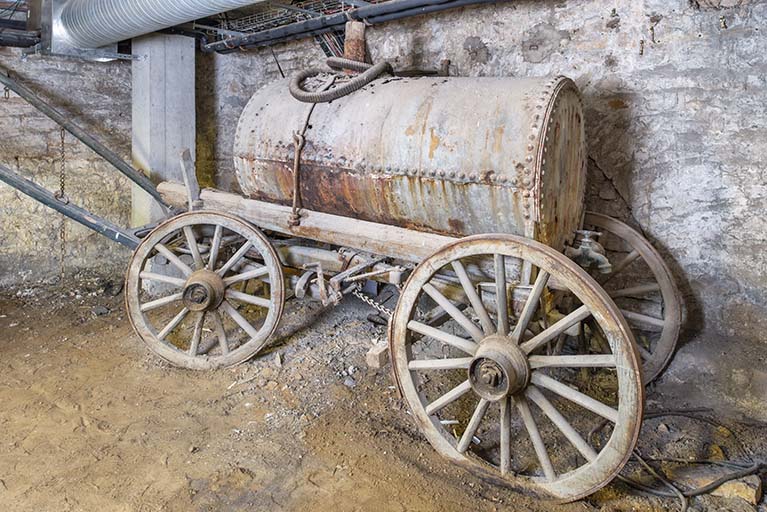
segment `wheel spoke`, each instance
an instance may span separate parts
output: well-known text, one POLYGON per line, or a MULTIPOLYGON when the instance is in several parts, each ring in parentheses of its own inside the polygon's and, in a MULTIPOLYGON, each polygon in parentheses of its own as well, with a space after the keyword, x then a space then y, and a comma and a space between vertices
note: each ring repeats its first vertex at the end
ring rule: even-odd
POLYGON ((628 255, 615 265, 613 265, 612 270, 607 276, 600 280, 600 284, 604 285, 607 282, 630 265, 634 261, 641 255, 635 250, 632 250, 628 255))
POLYGON ((583 305, 529 340, 521 344, 520 347, 525 353, 529 354, 539 347, 543 345, 579 322, 591 315, 590 311, 586 305, 583 305))
POLYGON ((176 256, 173 252, 168 249, 165 245, 159 243, 155 245, 155 249, 170 262, 175 266, 186 276, 192 275, 193 270, 176 256))
POLYGON ((586 460, 591 461, 595 460, 598 454, 583 438, 547 398, 534 386, 529 386, 525 392, 526 396, 536 404, 565 436, 576 449, 583 455, 586 460))
POLYGON ((216 271, 217 274, 223 277, 230 269, 240 261, 250 249, 252 247, 252 243, 250 241, 246 241, 230 259, 226 262, 222 268, 216 271))
POLYGON ((501 455, 500 464, 501 474, 505 475, 509 473, 511 464, 511 422, 510 418, 511 412, 511 397, 505 397, 500 402, 500 451, 501 455))
POLYGON ((448 299, 438 290, 432 285, 427 283, 423 286, 423 290, 457 322, 462 326, 473 339, 477 342, 481 341, 484 337, 483 332, 448 299))
POLYGON ((554 470, 543 440, 539 430, 535 422, 527 401, 524 397, 520 397, 513 400, 522 418, 531 440, 536 454, 547 480, 552 481, 556 480, 556 474, 554 470))
POLYGON ((221 244, 223 232, 223 226, 219 225, 216 225, 213 239, 210 252, 208 264, 207 269, 214 272, 221 244))
POLYGON ((528 297, 518 321, 511 336, 514 343, 518 344, 522 337, 533 315, 537 309, 539 304, 539 300, 548 282, 549 276, 547 272, 540 270, 533 287, 528 297))
POLYGON ((637 349, 642 359, 646 360, 650 360, 652 357, 652 353, 649 351, 647 349, 637 342, 634 345, 637 349))
POLYGON ((449 333, 423 323, 414 320, 409 322, 407 326, 409 329, 422 335, 430 337, 452 346, 470 355, 475 355, 479 345, 471 341, 449 333))
POLYGON ((179 292, 168 296, 145 303, 140 306, 140 311, 145 312, 150 311, 174 302, 181 300, 184 294, 179 292))
POLYGON ((228 300, 224 300, 220 307, 252 338, 255 338, 257 336, 258 332, 236 309, 228 300))
POLYGON ((139 278, 143 279, 165 283, 174 285, 178 287, 183 287, 186 283, 185 279, 173 277, 155 273, 149 272, 144 271, 139 274, 139 278))
POLYGON ((508 334, 509 330, 506 278, 505 257, 500 254, 495 254, 494 258, 495 276, 496 292, 497 314, 498 318, 497 323, 497 330, 498 334, 504 336, 508 334))
POLYGON ((614 299, 617 298, 641 295, 661 291, 660 285, 657 283, 648 283, 646 284, 638 285, 614 291, 608 291, 609 296, 614 299))
POLYGON ((616 367, 615 357, 611 354, 601 354, 597 355, 583 355, 563 356, 533 355, 527 358, 531 369, 551 367, 572 368, 603 367, 616 367))
POLYGON ((468 448, 471 444, 473 438, 485 414, 490 403, 488 400, 481 398, 457 446, 457 451, 460 453, 465 453, 468 448))
POLYGON ((455 358, 435 359, 413 360, 408 363, 408 368, 411 370, 443 370, 468 369, 472 360, 471 356, 466 358, 455 358))
POLYGON ((426 414, 431 416, 459 398, 471 390, 470 381, 466 380, 464 382, 452 389, 425 407, 426 414))
POLYGON ((157 335, 158 339, 162 341, 169 334, 180 324, 189 312, 188 308, 184 307, 157 335))
POLYGON ((222 354, 229 354, 229 349, 228 342, 224 325, 223 320, 219 311, 216 311, 214 315, 214 327, 216 331, 216 335, 221 348, 222 354))
POLYGON ((248 294, 231 289, 227 289, 225 292, 225 297, 261 307, 267 308, 271 308, 271 301, 267 299, 248 294))
POLYGON ((269 273, 268 267, 264 266, 256 269, 229 277, 224 279, 224 285, 228 287, 236 283, 249 280, 258 278, 263 276, 269 273))
POLYGON ((199 349, 206 312, 204 311, 199 314, 195 324, 193 335, 190 345, 189 354, 194 357, 198 355, 197 353, 199 349))
POLYGON ((193 230, 190 226, 184 226, 183 229, 191 254, 192 254, 196 269, 202 269, 204 266, 193 230))
POLYGON ((531 382, 540 387, 545 388, 593 412, 614 423, 618 423, 618 411, 611 407, 587 395, 553 379, 538 371, 532 373, 531 382))
POLYGON ((453 268, 461 283, 462 287, 470 302, 475 312, 478 316, 481 324, 486 335, 492 334, 495 330, 494 325, 468 275, 463 265, 458 259, 452 262, 453 268))
POLYGON ((637 323, 654 328, 651 330, 661 330, 665 326, 665 322, 663 318, 658 318, 634 312, 622 309, 621 312, 626 320, 636 324, 637 323))

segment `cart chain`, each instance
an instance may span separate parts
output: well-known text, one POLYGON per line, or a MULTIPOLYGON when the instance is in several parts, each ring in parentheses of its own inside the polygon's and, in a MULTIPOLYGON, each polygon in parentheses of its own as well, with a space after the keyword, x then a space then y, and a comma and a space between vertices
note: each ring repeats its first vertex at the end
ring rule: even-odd
MULTIPOLYGON (((69 204, 69 200, 66 195, 66 165, 65 140, 66 132, 63 126, 60 130, 60 155, 59 189, 54 195, 56 199, 65 204, 69 204)), ((66 217, 62 214, 59 228, 60 248, 60 283, 63 287, 65 277, 66 237, 66 217)))
POLYGON ((393 311, 389 309, 381 303, 377 302, 372 298, 368 296, 361 291, 361 286, 357 286, 352 292, 352 294, 363 302, 389 318, 393 315, 393 311))
MULTIPOLYGON (((383 314, 388 318, 392 318, 393 312, 381 303, 365 294, 361 291, 362 285, 358 285, 352 292, 352 294, 366 304, 383 314)), ((416 320, 422 321, 426 317, 426 313, 418 305, 416 308, 416 320)), ((401 285, 397 285, 397 289, 401 292, 402 290, 401 285)))

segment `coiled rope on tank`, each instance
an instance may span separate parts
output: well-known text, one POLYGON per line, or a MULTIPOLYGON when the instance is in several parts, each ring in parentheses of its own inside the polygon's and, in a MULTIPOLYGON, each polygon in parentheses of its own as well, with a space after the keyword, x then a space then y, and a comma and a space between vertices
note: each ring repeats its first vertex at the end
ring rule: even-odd
POLYGON ((325 91, 308 91, 302 88, 302 81, 328 71, 317 68, 313 68, 302 71, 292 77, 289 87, 291 95, 299 101, 307 103, 323 103, 333 101, 358 90, 383 74, 393 74, 393 69, 390 63, 386 61, 373 65, 367 63, 336 57, 326 59, 326 63, 331 69, 338 70, 346 69, 362 73, 341 86, 325 91))

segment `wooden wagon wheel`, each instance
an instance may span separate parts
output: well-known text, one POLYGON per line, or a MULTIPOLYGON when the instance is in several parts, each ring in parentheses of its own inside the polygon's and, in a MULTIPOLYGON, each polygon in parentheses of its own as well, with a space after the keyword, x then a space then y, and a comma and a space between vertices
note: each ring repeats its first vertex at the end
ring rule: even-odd
POLYGON ((390 328, 390 346, 395 376, 416 420, 432 446, 445 457, 492 481, 539 492, 566 501, 585 497, 610 481, 626 463, 636 442, 642 419, 643 395, 639 364, 630 330, 614 303, 594 280, 571 260, 536 241, 509 235, 480 235, 461 239, 426 259, 414 270, 402 292, 390 328), (610 354, 548 356, 543 349, 561 334, 579 328, 581 322, 592 317, 609 344, 610 354), (435 304, 452 318, 437 328, 417 312, 425 302, 435 304), (568 294, 582 305, 564 317, 554 315, 557 298, 568 294), (584 434, 607 419, 613 430, 603 443, 584 438, 584 434), (518 278, 523 265, 533 266, 534 284, 522 286, 518 278), (580 372, 592 372, 589 384, 577 390, 580 372), (455 287, 463 291, 455 298, 455 287))
POLYGON ((656 379, 668 364, 675 350, 682 320, 682 315, 680 294, 670 271, 658 252, 641 234, 624 223, 603 214, 587 212, 584 223, 587 228, 604 233, 600 240, 613 261, 613 268, 611 274, 595 276, 618 306, 632 328, 643 365, 643 379, 646 385, 656 379), (645 308, 641 313, 635 309, 645 308))
POLYGON ((234 216, 200 211, 180 215, 161 224, 148 235, 136 249, 129 265, 126 281, 126 304, 131 322, 136 332, 154 353, 178 366, 198 370, 231 366, 249 359, 264 346, 276 328, 282 315, 285 294, 282 268, 277 255, 269 241, 258 229, 234 216))

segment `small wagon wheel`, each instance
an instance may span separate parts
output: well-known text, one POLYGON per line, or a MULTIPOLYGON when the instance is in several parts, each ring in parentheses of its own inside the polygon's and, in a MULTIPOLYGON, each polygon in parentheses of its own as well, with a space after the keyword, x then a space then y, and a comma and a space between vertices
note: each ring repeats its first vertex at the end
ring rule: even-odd
POLYGON ((132 325, 141 338, 154 353, 178 366, 198 370, 232 366, 249 359, 264 346, 276 328, 282 315, 285 294, 282 268, 276 252, 266 237, 256 228, 231 215, 201 211, 183 214, 162 223, 145 238, 135 251, 129 265, 126 281, 126 305, 132 325))
POLYGON ((612 273, 596 277, 610 296, 619 306, 624 316, 632 328, 643 365, 643 379, 646 385, 656 379, 668 364, 675 350, 682 320, 682 315, 680 294, 670 271, 658 252, 641 234, 624 223, 603 214, 587 212, 584 226, 603 233, 601 241, 613 263, 612 273), (635 309, 645 308, 640 312, 635 309))
POLYGON ((608 483, 626 463, 636 442, 642 418, 643 396, 639 364, 630 329, 615 305, 596 282, 571 260, 536 241, 509 235, 481 235, 464 238, 438 251, 415 268, 402 292, 390 328, 390 345, 394 374, 420 428, 437 451, 449 459, 494 482, 535 491, 565 501, 583 498, 608 483), (593 319, 609 344, 611 354, 546 356, 545 347, 561 335, 578 328, 585 319, 593 319), (448 314, 451 320, 436 327, 417 311, 428 302, 448 314), (558 298, 568 294, 582 305, 566 316, 552 316, 558 298), (608 437, 597 443, 584 434, 605 421, 613 428, 608 437), (534 285, 521 285, 519 277, 523 267, 532 268, 534 285), (593 374, 588 384, 577 389, 578 376, 583 370, 593 374))

